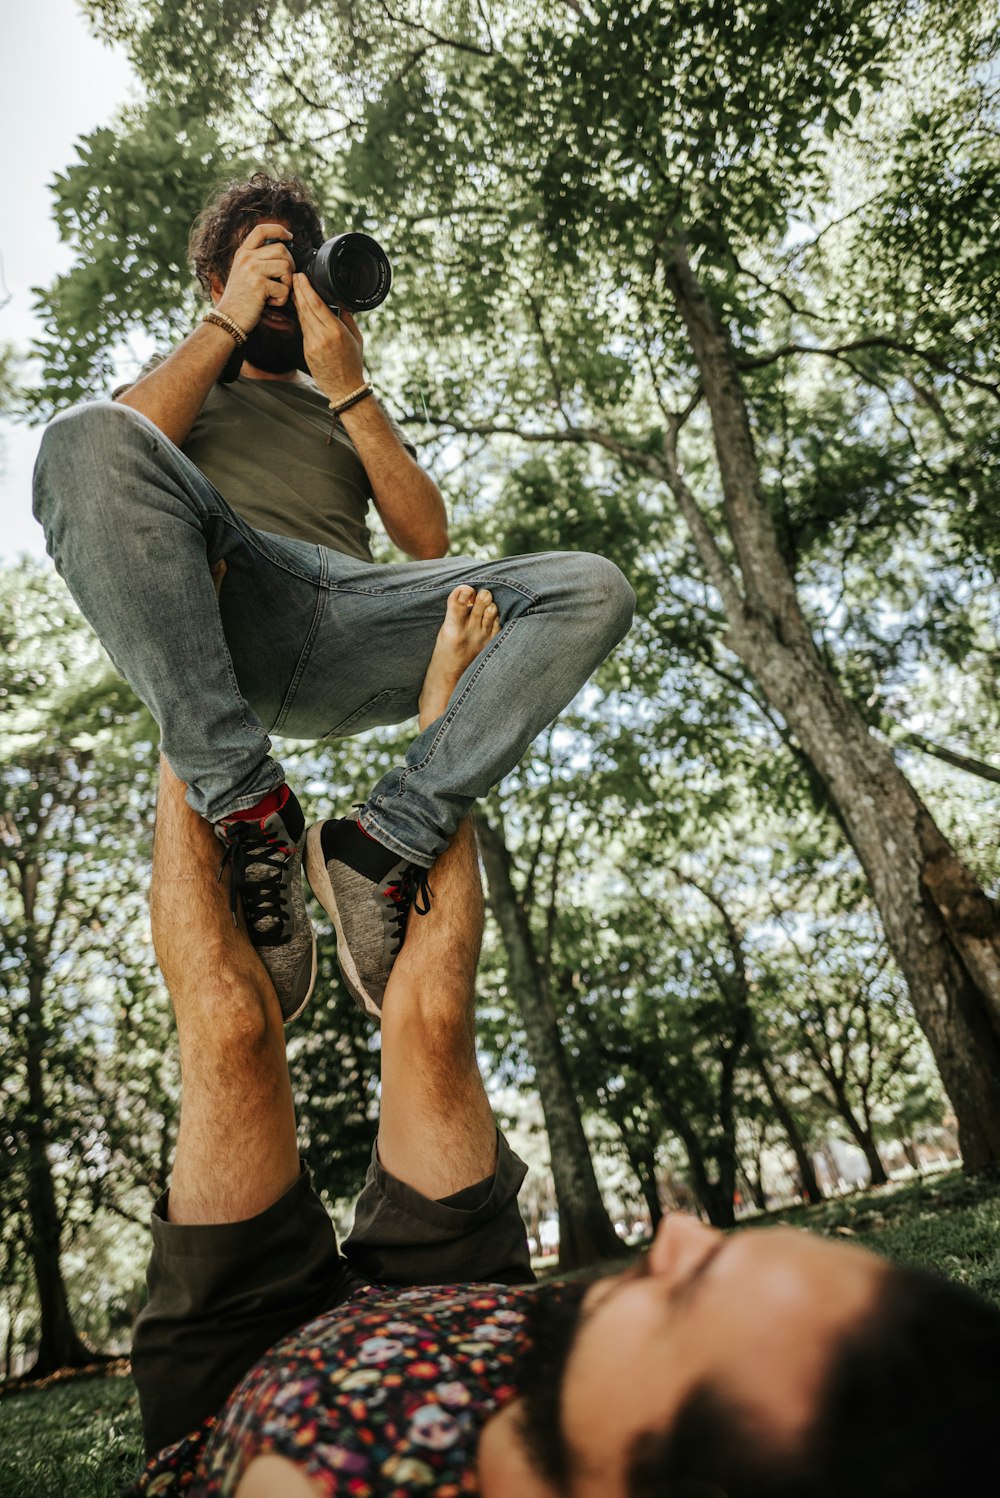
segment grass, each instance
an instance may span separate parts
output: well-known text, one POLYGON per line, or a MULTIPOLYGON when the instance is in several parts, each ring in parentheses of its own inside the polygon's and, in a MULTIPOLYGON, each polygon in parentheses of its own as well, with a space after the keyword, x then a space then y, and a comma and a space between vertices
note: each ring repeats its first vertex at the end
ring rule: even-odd
MULTIPOLYGON (((0 1498, 114 1498, 140 1469, 141 1447, 136 1396, 130 1375, 121 1371, 104 1376, 82 1376, 50 1381, 47 1386, 8 1393, 0 1399, 0 1498)), ((890 1186, 806 1208, 770 1214, 761 1223, 787 1222, 865 1245, 899 1263, 929 1267, 968 1285, 1000 1306, 1000 1176, 969 1178, 957 1172, 915 1182, 890 1186)))
POLYGON ((46 1386, 5 1394, 0 1400, 0 1495, 4 1498, 114 1498, 141 1468, 142 1454, 137 1397, 132 1378, 126 1371, 115 1374, 79 1375, 51 1382, 46 1386))

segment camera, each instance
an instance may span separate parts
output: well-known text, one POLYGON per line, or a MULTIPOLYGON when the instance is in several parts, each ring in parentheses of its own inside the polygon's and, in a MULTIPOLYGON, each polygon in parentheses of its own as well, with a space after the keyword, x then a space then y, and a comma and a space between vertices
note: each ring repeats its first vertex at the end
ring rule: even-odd
POLYGON ((391 287, 391 265, 385 252, 375 239, 363 232, 351 231, 335 236, 318 247, 270 239, 264 243, 285 243, 291 254, 297 271, 306 275, 317 294, 333 309, 343 306, 354 312, 370 310, 384 301, 391 287))

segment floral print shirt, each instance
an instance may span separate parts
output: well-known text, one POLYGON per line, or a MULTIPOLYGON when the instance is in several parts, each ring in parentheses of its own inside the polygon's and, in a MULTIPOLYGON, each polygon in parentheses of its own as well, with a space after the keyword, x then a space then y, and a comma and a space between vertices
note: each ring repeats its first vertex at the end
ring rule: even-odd
POLYGON ((168 1495, 232 1495, 252 1458, 272 1452, 293 1460, 324 1494, 366 1498, 405 1498, 423 1493, 439 1498, 477 1494, 477 1442, 485 1420, 518 1394, 522 1367, 531 1350, 524 1305, 529 1295, 572 1293, 572 1287, 551 1284, 543 1288, 464 1284, 429 1288, 363 1287, 341 1305, 306 1324, 274 1346, 242 1380, 219 1415, 153 1459, 132 1492, 142 1498, 164 1498, 168 1495))

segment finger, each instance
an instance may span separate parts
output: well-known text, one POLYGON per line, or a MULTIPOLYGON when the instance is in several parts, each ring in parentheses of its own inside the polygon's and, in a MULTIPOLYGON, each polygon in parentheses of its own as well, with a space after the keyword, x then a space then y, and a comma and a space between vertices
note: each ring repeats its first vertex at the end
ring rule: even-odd
POLYGON ((262 273, 272 279, 281 280, 290 285, 294 270, 289 258, 277 258, 272 255, 267 257, 261 256, 255 257, 253 261, 253 269, 262 273))
POLYGON ((301 296, 305 304, 318 313, 321 308, 330 311, 316 292, 307 276, 299 271, 293 275, 293 286, 297 298, 301 296))
POLYGON ((337 321, 312 287, 305 275, 298 273, 293 277, 293 291, 302 324, 318 331, 337 321))
POLYGON ((252 228, 242 241, 241 248, 251 249, 261 247, 266 239, 275 238, 290 242, 293 238, 292 232, 279 223, 259 223, 252 228))
POLYGON ((340 319, 355 339, 355 341, 361 342, 361 333, 353 315, 349 309, 341 306, 340 313, 340 319))

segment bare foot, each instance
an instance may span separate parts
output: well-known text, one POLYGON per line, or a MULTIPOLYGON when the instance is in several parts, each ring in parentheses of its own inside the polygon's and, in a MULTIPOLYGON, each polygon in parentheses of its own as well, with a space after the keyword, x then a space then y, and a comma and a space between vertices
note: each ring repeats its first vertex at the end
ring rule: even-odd
POLYGON ((457 683, 468 666, 500 629, 499 612, 490 592, 484 588, 476 592, 470 585, 459 585, 448 597, 445 619, 438 634, 419 697, 419 728, 423 730, 444 713, 457 683))

